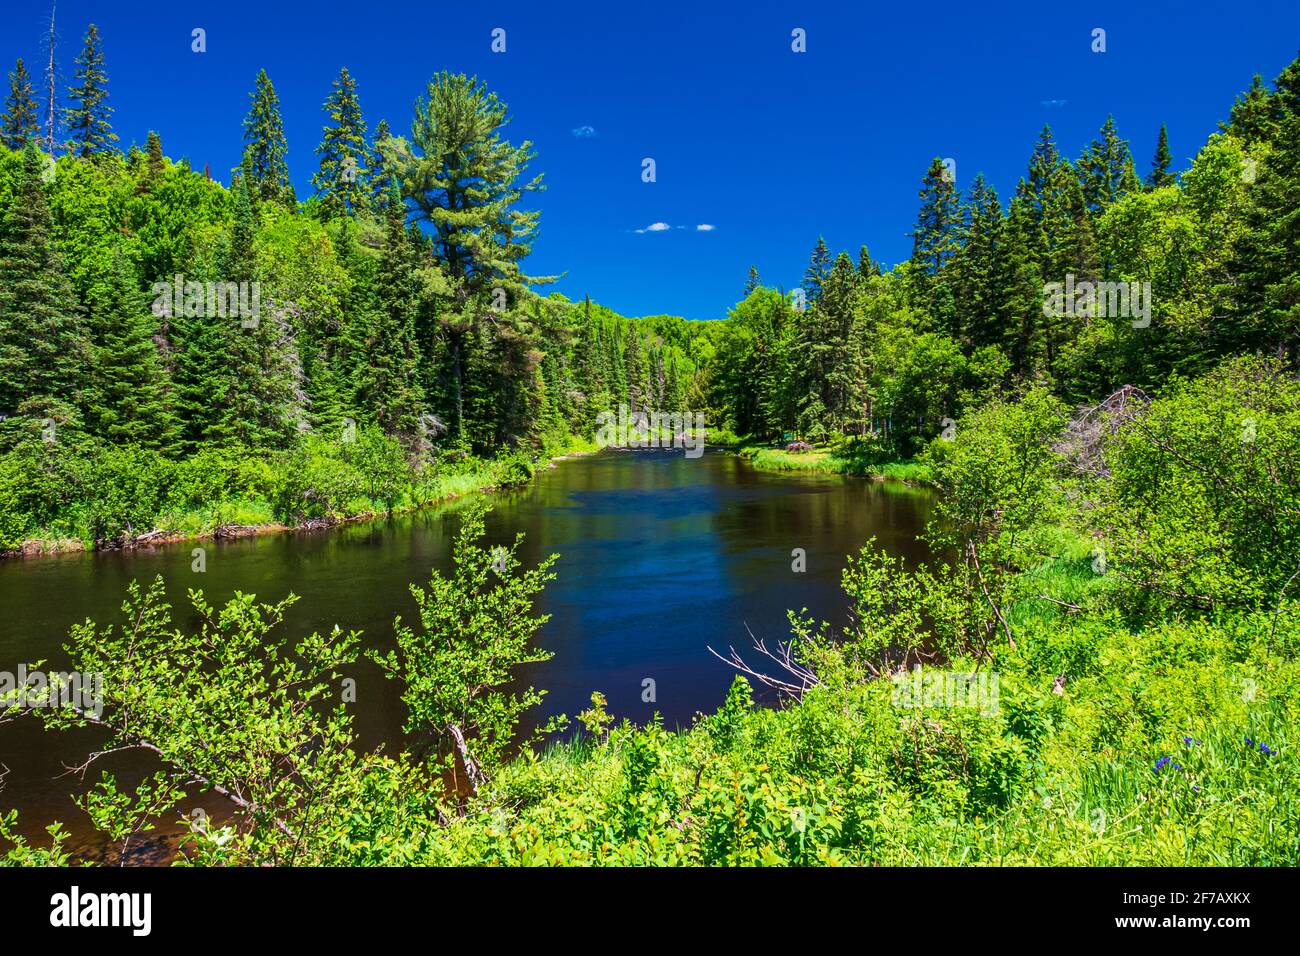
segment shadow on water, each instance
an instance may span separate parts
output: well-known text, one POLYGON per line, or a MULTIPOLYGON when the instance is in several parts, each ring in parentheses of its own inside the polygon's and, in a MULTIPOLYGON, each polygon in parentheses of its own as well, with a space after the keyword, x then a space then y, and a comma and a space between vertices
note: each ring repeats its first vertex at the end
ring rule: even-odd
MULTIPOLYGON (((930 556, 918 538, 933 506, 931 493, 865 479, 759 472, 740 458, 715 451, 693 460, 671 451, 609 451, 557 463, 525 487, 496 494, 487 521, 488 545, 509 544, 518 530, 527 534, 519 556, 530 566, 551 552, 561 555, 539 609, 551 615, 539 639, 556 657, 526 670, 522 677, 549 692, 532 720, 584 710, 594 689, 607 695, 610 713, 642 723, 659 711, 668 727, 688 725, 696 711, 711 712, 720 704, 735 673, 706 650, 749 647, 747 628, 768 640, 787 637, 786 609, 803 609, 838 626, 845 620, 846 602, 838 583, 844 560, 870 537, 914 566, 930 556), (796 547, 806 552, 806 572, 791 570, 796 547)), ((138 551, 0 561, 0 670, 16 671, 19 662, 67 663, 62 648, 70 626, 83 620, 117 623, 128 582, 162 576, 179 625, 194 624, 185 591, 198 587, 213 604, 223 602, 238 590, 275 602, 291 592, 300 597, 286 617, 293 635, 340 626, 363 630, 366 647, 392 647, 394 616, 416 617, 408 585, 427 581, 431 568, 448 571, 463 500, 438 509, 324 531, 201 543, 207 550, 205 573, 191 571, 192 542, 138 551)), ((19 809, 21 831, 43 841, 43 826, 62 819, 82 849, 96 849, 98 840, 69 794, 83 787, 64 770, 94 750, 103 737, 91 728, 60 735, 44 732, 36 719, 0 727, 0 764, 9 768, 0 807, 19 809)), ((365 661, 353 668, 358 697, 352 708, 363 746, 401 744, 404 712, 396 687, 365 661)), ((131 752, 95 764, 129 786, 157 768, 150 760, 131 752)), ((212 814, 222 812, 221 798, 190 801, 212 814)), ((155 840, 140 848, 145 855, 164 851, 155 840)), ((174 833, 158 837, 174 846, 174 833)))

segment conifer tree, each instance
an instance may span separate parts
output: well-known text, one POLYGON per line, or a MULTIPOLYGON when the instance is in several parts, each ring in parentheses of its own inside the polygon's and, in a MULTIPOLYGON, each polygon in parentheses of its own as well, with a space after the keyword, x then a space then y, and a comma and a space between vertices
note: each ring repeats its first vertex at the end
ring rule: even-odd
POLYGON ((66 123, 71 138, 69 148, 73 154, 84 158, 96 154, 112 151, 118 138, 112 131, 109 119, 113 111, 107 103, 108 93, 106 87, 108 80, 104 67, 104 59, 97 27, 93 23, 88 28, 83 49, 76 61, 75 79, 77 84, 68 91, 72 106, 67 110, 66 123))
POLYGON ((1044 350, 1042 335, 1043 313, 1043 276, 1033 249, 1033 213, 1027 185, 1022 179, 1002 230, 1004 236, 999 257, 999 313, 1004 320, 1003 335, 1013 375, 1021 379, 1033 380, 1041 373, 1044 350))
POLYGON ((377 306, 368 316, 357 385, 357 401, 387 433, 399 438, 410 452, 419 453, 424 451, 422 429, 423 399, 418 386, 419 351, 415 338, 414 326, 417 290, 404 213, 396 182, 392 182, 385 214, 385 242, 377 275, 377 306))
POLYGON ((919 194, 921 205, 913 235, 914 242, 912 260, 919 268, 922 276, 929 278, 937 277, 957 252, 960 224, 959 204, 952 180, 941 159, 935 158, 927 170, 919 194))
POLYGON ((151 129, 148 134, 146 143, 148 171, 151 179, 156 179, 162 175, 165 170, 165 160, 159 135, 151 129))
POLYGON ((1113 116, 1108 116, 1100 132, 1100 139, 1094 139, 1077 165, 1082 182, 1083 193, 1090 215, 1099 216, 1112 204, 1123 196, 1140 188, 1128 144, 1118 136, 1113 116))
POLYGON ((980 172, 973 181, 964 221, 965 225, 961 247, 953 262, 953 284, 960 336, 970 350, 987 345, 1003 345, 1005 333, 998 320, 1001 304, 998 300, 998 272, 1001 249, 1003 218, 997 194, 980 172))
POLYGON ((390 165, 385 159, 383 153, 386 143, 391 137, 391 132, 386 119, 380 119, 375 128, 372 147, 366 165, 370 187, 370 201, 372 208, 381 213, 387 200, 392 178, 395 174, 390 165))
POLYGON ((84 381, 86 350, 83 320, 77 298, 70 285, 52 236, 52 219, 41 176, 45 160, 32 142, 24 148, 22 163, 0 231, 0 414, 14 414, 26 399, 37 397, 77 403, 84 381))
POLYGON ((245 166, 254 193, 258 199, 288 202, 294 201, 286 163, 287 149, 277 95, 265 69, 259 71, 249 113, 244 121, 245 166))
POLYGON ((1149 189, 1155 189, 1176 184, 1176 175, 1170 171, 1172 159, 1168 143, 1167 128, 1162 123, 1160 130, 1155 154, 1152 163, 1152 168, 1146 179, 1146 184, 1149 189))
POLYGON ((1259 74, 1255 74, 1248 90, 1237 97, 1231 109, 1228 124, 1220 124, 1222 128, 1246 142, 1272 141, 1276 135, 1280 118, 1277 101, 1273 93, 1266 89, 1259 74))
POLYGON ((749 271, 742 298, 748 297, 759 285, 759 275, 755 265, 751 265, 749 271))
POLYGON ((332 92, 323 106, 331 122, 324 128, 322 141, 317 148, 320 170, 311 177, 326 216, 355 215, 365 208, 370 159, 367 148, 366 128, 359 101, 355 81, 345 66, 334 83, 332 92))
POLYGON ((880 264, 871 257, 867 245, 863 244, 860 248, 858 260, 858 270, 861 277, 866 278, 881 275, 881 269, 880 264))
POLYGON ((21 150, 27 142, 39 136, 40 130, 37 105, 33 92, 31 77, 24 64, 23 59, 19 58, 13 71, 9 74, 10 90, 5 103, 5 112, 0 118, 0 141, 8 148, 15 151, 21 150))
POLYGON ((636 411, 648 410, 646 383, 646 367, 643 353, 640 333, 635 323, 630 321, 627 326, 624 352, 627 386, 627 401, 630 409, 636 411))
POLYGON ((819 237, 811 256, 809 265, 805 273, 803 287, 808 305, 815 304, 821 297, 823 284, 830 274, 831 264, 831 258, 823 237, 819 237))
POLYGON ((175 423, 168 406, 165 376, 154 339, 156 320, 138 289, 133 269, 120 248, 115 249, 112 269, 89 289, 89 327, 91 370, 86 396, 87 422, 98 435, 112 442, 136 444, 152 448, 168 448, 176 437, 175 423))

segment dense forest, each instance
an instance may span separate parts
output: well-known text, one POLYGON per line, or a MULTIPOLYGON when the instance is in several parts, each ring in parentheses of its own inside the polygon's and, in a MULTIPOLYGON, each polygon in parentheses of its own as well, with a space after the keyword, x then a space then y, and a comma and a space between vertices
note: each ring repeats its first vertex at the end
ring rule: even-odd
MULTIPOLYGON (((257 77, 230 186, 167 156, 159 132, 123 152, 113 128, 99 35, 90 27, 61 123, 45 123, 22 61, 12 70, 0 140, 0 550, 115 545, 152 533, 208 534, 233 525, 297 524, 417 506, 469 489, 525 480, 539 457, 593 446, 597 415, 618 408, 704 411, 717 441, 754 448, 800 440, 865 472, 908 461, 938 490, 934 566, 910 572, 868 542, 843 571, 850 621, 834 626, 791 614, 791 644, 755 647, 722 708, 683 731, 618 722, 597 691, 576 735, 539 749, 521 726, 538 692, 511 684, 512 667, 546 659, 531 642, 544 619, 532 610, 550 567, 501 569, 479 545, 481 512, 464 521, 454 572, 417 589, 418 620, 397 626, 397 650, 369 657, 399 684, 419 753, 359 753, 346 707, 335 709, 337 668, 362 657, 355 632, 297 638, 278 629, 284 606, 241 595, 221 610, 193 595, 198 632, 177 626, 160 583, 132 588, 123 626, 79 625, 68 646, 75 667, 108 675, 104 713, 40 711, 53 730, 98 723, 117 746, 153 749, 163 768, 132 793, 105 776, 83 805, 123 850, 197 788, 232 795, 232 820, 191 835, 185 853, 199 863, 1005 863, 1294 864, 1300 856, 1300 770, 1286 744, 1298 721, 1300 506, 1300 58, 1268 85, 1257 76, 1186 170, 1175 171, 1164 133, 1144 175, 1111 118, 1074 161, 1044 128, 1014 193, 1004 201, 980 175, 962 189, 939 158, 923 173, 911 260, 885 271, 863 245, 855 257, 817 242, 800 289, 769 288, 752 269, 726 319, 633 318, 542 290, 552 278, 523 271, 540 219, 523 201, 544 188, 531 143, 506 139, 507 107, 478 79, 439 73, 416 102, 408 136, 364 117, 357 80, 344 68, 326 97, 313 196, 300 200, 290 183, 276 91, 265 71, 257 77), (924 700, 899 707, 899 677, 915 666, 997 671, 1002 703, 993 716, 924 700), (780 692, 788 706, 754 707, 750 680, 780 692)), ((66 861, 59 831, 48 848, 29 845, 6 817, 9 862, 66 861)))

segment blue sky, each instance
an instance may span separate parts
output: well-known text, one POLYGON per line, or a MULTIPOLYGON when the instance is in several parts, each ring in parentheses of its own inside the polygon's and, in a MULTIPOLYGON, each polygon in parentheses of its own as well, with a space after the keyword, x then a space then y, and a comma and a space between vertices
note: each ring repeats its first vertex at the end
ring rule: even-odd
MULTIPOLYGON (((532 139, 549 189, 538 198, 542 230, 526 269, 535 275, 567 273, 555 287, 575 299, 585 294, 623 313, 719 317, 737 300, 752 262, 768 284, 797 285, 817 236, 854 255, 862 242, 890 265, 908 256, 920 178, 932 156, 953 157, 960 187, 982 170, 1005 199, 1022 173, 1042 123, 1051 123, 1066 154, 1075 157, 1111 112, 1146 173, 1160 123, 1167 123, 1175 162, 1184 167, 1256 71, 1269 81, 1298 53, 1300 6, 1295 0, 948 3, 743 3, 608 2, 587 4, 378 2, 362 3, 130 3, 59 0, 60 65, 70 79, 87 22, 96 22, 104 36, 115 124, 124 146, 157 128, 167 152, 226 182, 240 155, 240 126, 258 68, 266 67, 282 100, 291 171, 300 196, 307 196, 323 119, 320 107, 341 65, 357 76, 368 123, 385 117, 397 132, 407 132, 414 99, 440 68, 477 74, 496 89, 512 110, 511 139, 532 139), (207 53, 190 52, 194 27, 207 30, 207 53), (807 53, 791 52, 791 30, 806 30, 807 53), (492 29, 506 30, 506 53, 491 52, 492 29), (641 182, 642 159, 655 159, 657 182, 641 182), (1092 29, 1106 30, 1106 53, 1092 53, 1092 29)), ((37 63, 48 3, 7 2, 0 54, 6 73, 18 55, 37 63)))

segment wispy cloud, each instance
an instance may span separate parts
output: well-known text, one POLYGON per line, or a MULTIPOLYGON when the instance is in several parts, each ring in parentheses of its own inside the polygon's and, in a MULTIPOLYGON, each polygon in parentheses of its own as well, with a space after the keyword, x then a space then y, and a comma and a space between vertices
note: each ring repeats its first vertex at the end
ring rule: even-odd
POLYGON ((703 224, 699 224, 695 227, 696 231, 707 232, 716 230, 716 225, 705 223, 703 224))
POLYGON ((1040 101, 1040 105, 1045 108, 1051 109, 1064 107, 1069 101, 1065 99, 1049 99, 1040 101))
POLYGON ((658 232, 670 230, 672 227, 668 224, 664 222, 655 222, 646 227, 633 230, 640 235, 648 232, 658 232))
POLYGON ((592 138, 597 136, 597 131, 592 125, 583 125, 571 130, 572 135, 577 138, 592 138))

